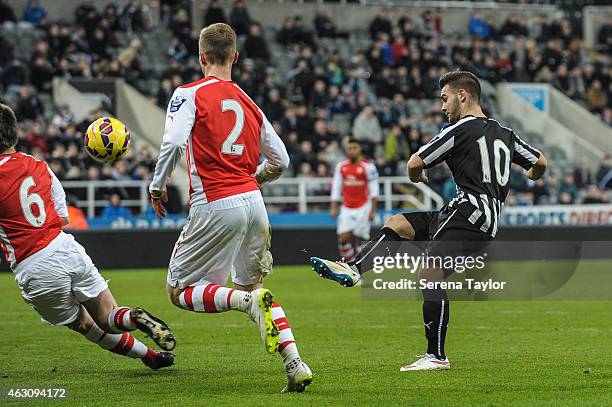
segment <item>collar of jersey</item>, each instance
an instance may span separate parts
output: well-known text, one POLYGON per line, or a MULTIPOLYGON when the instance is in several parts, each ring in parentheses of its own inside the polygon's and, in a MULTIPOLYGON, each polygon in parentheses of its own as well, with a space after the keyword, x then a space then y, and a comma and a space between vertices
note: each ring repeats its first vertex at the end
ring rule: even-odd
POLYGON ((223 80, 215 76, 211 75, 204 77, 204 80, 211 79, 216 79, 221 82, 230 83, 236 83, 233 81, 229 81, 223 80))
POLYGON ((488 119, 488 117, 486 116, 475 116, 471 114, 467 114, 469 115, 466 115, 460 118, 458 121, 464 119, 468 117, 480 118, 484 119, 488 119))

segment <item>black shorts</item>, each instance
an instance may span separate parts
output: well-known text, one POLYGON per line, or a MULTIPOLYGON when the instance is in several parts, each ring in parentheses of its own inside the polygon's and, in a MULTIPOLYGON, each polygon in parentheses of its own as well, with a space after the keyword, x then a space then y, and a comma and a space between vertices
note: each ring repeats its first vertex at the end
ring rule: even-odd
MULTIPOLYGON (((493 237, 471 223, 456 209, 445 206, 439 211, 431 211, 404 213, 402 214, 412 226, 415 232, 414 241, 429 241, 426 250, 429 256, 475 256, 484 251, 493 237)), ((455 270, 445 270, 446 275, 450 275, 455 270)))
POLYGON ((414 241, 490 241, 494 238, 487 233, 482 231, 478 227, 471 223, 456 209, 445 206, 439 211, 427 211, 403 213, 404 218, 411 224, 415 232, 414 241))

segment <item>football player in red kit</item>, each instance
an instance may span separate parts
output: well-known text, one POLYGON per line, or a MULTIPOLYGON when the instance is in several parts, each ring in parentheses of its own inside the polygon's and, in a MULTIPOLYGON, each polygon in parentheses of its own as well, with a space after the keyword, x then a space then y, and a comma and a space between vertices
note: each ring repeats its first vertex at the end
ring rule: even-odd
POLYGON ((350 138, 346 150, 348 159, 340 162, 336 167, 333 178, 331 196, 331 215, 337 218, 337 231, 339 251, 341 258, 348 262, 354 261, 361 249, 361 242, 369 241, 371 224, 376 212, 376 204, 379 193, 378 174, 375 164, 363 158, 361 147, 357 140, 350 138), (341 200, 343 202, 338 215, 338 207, 341 200))
POLYGON ((167 278, 167 288, 172 304, 188 311, 210 313, 237 311, 248 313, 258 325, 267 353, 280 353, 287 373, 287 385, 283 391, 301 392, 312 382, 312 372, 300 358, 293 334, 282 307, 274 301, 271 292, 263 287, 263 278, 272 271, 272 257, 269 251, 271 240, 270 227, 259 185, 277 179, 289 164, 289 157, 283 143, 261 110, 231 78, 231 67, 237 60, 236 35, 230 26, 220 23, 211 25, 201 31, 199 42, 199 58, 204 78, 176 89, 168 106, 162 144, 150 190, 153 208, 161 219, 165 214, 166 182, 179 160, 186 155, 189 178, 190 204, 189 221, 182 230, 171 256, 167 278), (230 276, 234 289, 225 286, 230 276), (266 159, 258 166, 261 153, 266 159))
POLYGON ((0 103, 0 245, 22 291, 22 298, 35 309, 44 321, 54 325, 63 325, 79 333, 106 350, 132 358, 140 358, 144 364, 153 369, 170 366, 174 363, 174 355, 170 352, 159 352, 147 347, 128 332, 138 329, 150 336, 162 349, 171 350, 175 345, 174 336, 166 324, 140 308, 118 307, 108 287, 82 246, 69 234, 63 232, 61 228, 69 222, 64 190, 56 177, 46 163, 26 154, 16 152, 17 137, 15 113, 7 106, 0 103))

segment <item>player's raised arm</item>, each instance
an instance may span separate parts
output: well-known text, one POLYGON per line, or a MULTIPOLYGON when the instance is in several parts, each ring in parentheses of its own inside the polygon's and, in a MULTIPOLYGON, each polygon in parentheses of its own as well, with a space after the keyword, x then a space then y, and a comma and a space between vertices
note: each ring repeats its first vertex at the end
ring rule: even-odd
POLYGON ((286 148, 284 144, 266 117, 262 114, 263 120, 260 137, 260 149, 265 158, 263 162, 258 166, 255 174, 255 178, 259 185, 276 180, 289 167, 289 157, 286 148))
POLYGON ((512 162, 519 165, 525 169, 526 171, 525 175, 532 180, 540 179, 545 173, 547 166, 547 161, 542 153, 525 142, 513 132, 514 144, 514 152, 512 162))
POLYGON ((461 125, 477 118, 473 116, 469 116, 461 119, 453 124, 446 127, 437 135, 415 153, 411 157, 408 163, 408 174, 412 182, 428 182, 428 178, 424 175, 423 170, 433 167, 442 162, 451 154, 455 146, 457 132, 461 125))
POLYGON ((49 172, 51 176, 51 194, 52 200, 54 204, 55 209, 58 215, 62 220, 65 226, 69 223, 69 216, 67 208, 66 199, 66 195, 64 190, 60 182, 55 175, 51 169, 47 166, 49 172))
POLYGON ((195 118, 195 106, 192 98, 186 92, 183 88, 177 88, 174 93, 167 109, 164 133, 159 155, 156 165, 154 175, 149 188, 153 208, 157 215, 161 218, 165 215, 165 210, 163 206, 162 201, 168 200, 165 191, 166 185, 168 178, 172 173, 184 153, 188 137, 192 130, 195 118))

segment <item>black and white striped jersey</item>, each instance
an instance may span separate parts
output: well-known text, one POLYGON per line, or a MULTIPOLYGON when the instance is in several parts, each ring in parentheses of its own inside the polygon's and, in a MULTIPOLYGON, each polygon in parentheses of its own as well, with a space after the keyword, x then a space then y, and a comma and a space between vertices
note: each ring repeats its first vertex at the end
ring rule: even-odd
POLYGON ((427 169, 445 161, 450 169, 457 187, 457 195, 447 206, 455 208, 467 218, 469 222, 494 237, 497 231, 498 221, 502 206, 508 193, 511 163, 515 163, 526 169, 530 169, 539 158, 540 152, 523 141, 510 129, 502 126, 495 120, 483 117, 467 116, 447 126, 427 144, 422 147, 417 153, 424 162, 427 169))

